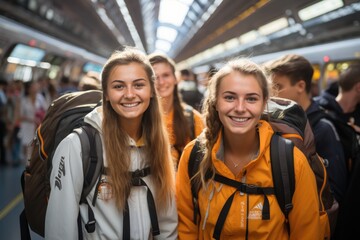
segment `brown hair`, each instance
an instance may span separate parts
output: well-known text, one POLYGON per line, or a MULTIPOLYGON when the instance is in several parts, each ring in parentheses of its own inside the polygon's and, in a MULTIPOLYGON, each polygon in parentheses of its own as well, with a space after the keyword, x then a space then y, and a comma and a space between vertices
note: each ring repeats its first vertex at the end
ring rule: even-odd
MULTIPOLYGON (((187 139, 191 137, 190 127, 186 118, 184 114, 183 102, 178 91, 177 85, 175 85, 173 94, 174 96, 173 106, 174 108, 173 127, 175 136, 175 143, 174 147, 180 154, 187 143, 187 139), (188 131, 184 131, 185 128, 188 131)), ((152 65, 159 63, 163 63, 168 64, 171 68, 172 72, 175 78, 175 64, 172 59, 164 55, 160 54, 149 54, 149 60, 152 65)))
POLYGON ((354 86, 356 84, 359 82, 360 82, 360 64, 352 64, 354 65, 350 65, 345 71, 340 74, 339 81, 339 86, 341 90, 341 91, 346 92, 350 91, 354 86))
POLYGON ((102 124, 104 147, 108 163, 109 173, 112 179, 113 189, 116 199, 116 203, 119 209, 124 209, 126 201, 130 193, 131 187, 131 177, 129 173, 130 157, 130 149, 126 132, 119 123, 117 114, 106 99, 107 91, 108 79, 113 69, 120 65, 128 65, 135 62, 142 65, 147 74, 151 86, 152 96, 148 109, 144 113, 142 119, 142 128, 145 144, 145 150, 147 159, 151 170, 151 177, 156 187, 156 201, 159 209, 163 209, 169 206, 171 196, 174 191, 174 179, 175 173, 171 159, 170 146, 166 130, 164 126, 161 114, 159 102, 156 93, 154 83, 154 72, 149 62, 144 54, 138 50, 130 48, 126 48, 122 51, 117 51, 113 53, 104 66, 101 74, 103 94, 103 120, 102 124))
POLYGON ((294 85, 301 80, 304 80, 306 85, 306 91, 308 94, 311 90, 311 84, 314 71, 312 65, 307 59, 302 56, 294 54, 289 54, 281 57, 275 60, 269 62, 265 64, 265 69, 269 75, 276 74, 274 75, 286 76, 290 78, 291 85, 294 85))

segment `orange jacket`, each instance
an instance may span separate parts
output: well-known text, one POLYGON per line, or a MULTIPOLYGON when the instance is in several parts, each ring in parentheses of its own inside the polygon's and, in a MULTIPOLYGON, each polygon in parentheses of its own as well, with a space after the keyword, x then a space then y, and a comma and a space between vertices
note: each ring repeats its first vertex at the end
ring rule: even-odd
MULTIPOLYGON (((164 113, 164 122, 165 122, 170 141, 171 146, 175 146, 174 145, 176 140, 176 137, 174 133, 173 122, 174 112, 172 111, 165 115, 164 113)), ((202 116, 197 110, 193 109, 194 125, 194 133, 196 138, 202 131, 204 127, 204 122, 202 116)), ((179 153, 174 147, 172 147, 171 150, 172 155, 175 163, 178 163, 180 158, 179 153)), ((188 142, 189 142, 193 139, 188 139, 187 143, 188 142)))
MULTIPOLYGON (((236 193, 221 233, 221 239, 254 239, 258 240, 273 239, 279 240, 286 239, 323 239, 319 218, 319 205, 315 178, 306 158, 299 149, 294 148, 294 166, 296 187, 293 197, 293 208, 289 215, 291 234, 288 234, 284 216, 277 202, 275 195, 268 195, 270 207, 270 220, 262 220, 262 205, 265 198, 261 195, 250 195, 242 193, 236 193)), ((198 195, 199 207, 201 219, 198 226, 193 223, 193 207, 191 189, 188 172, 188 163, 190 153, 195 141, 191 141, 185 148, 181 159, 176 178, 177 190, 177 203, 179 222, 178 228, 179 234, 179 239, 212 239, 214 228, 220 212, 225 202, 234 191, 234 188, 211 180, 207 190, 201 189, 198 195)), ((212 161, 217 173, 237 181, 264 187, 272 187, 273 185, 270 161, 270 142, 273 131, 270 125, 266 122, 262 121, 259 128, 260 144, 260 150, 257 158, 246 165, 238 176, 234 176, 221 159, 218 158, 220 145, 222 145, 222 134, 220 133, 212 153, 212 161)))

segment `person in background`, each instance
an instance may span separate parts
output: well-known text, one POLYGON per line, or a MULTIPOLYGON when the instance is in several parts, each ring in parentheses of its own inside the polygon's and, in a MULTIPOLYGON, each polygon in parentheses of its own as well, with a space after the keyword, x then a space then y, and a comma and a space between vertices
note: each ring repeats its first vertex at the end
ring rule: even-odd
MULTIPOLYGON (((305 111, 309 119, 320 111, 323 111, 317 102, 313 101, 311 93, 311 83, 314 70, 310 62, 302 56, 293 54, 288 54, 264 64, 269 76, 269 78, 275 88, 274 90, 275 94, 279 97, 290 99, 298 103, 305 111)), ((338 134, 335 127, 327 118, 323 117, 312 126, 316 145, 316 150, 319 155, 326 160, 328 166, 326 166, 331 188, 338 203, 341 204, 347 187, 347 170, 345 162, 345 157, 343 153, 343 148, 338 134)))
POLYGON ((78 87, 80 91, 93 90, 101 90, 101 82, 98 75, 94 72, 89 72, 86 74, 80 79, 78 87))
POLYGON ((46 214, 45 239, 78 239, 78 233, 82 231, 84 239, 177 239, 177 218, 174 183, 175 175, 173 164, 171 160, 170 145, 160 111, 160 104, 154 84, 155 76, 146 55, 138 50, 125 47, 124 51, 115 51, 105 64, 101 74, 103 94, 102 105, 96 108, 85 117, 85 121, 99 131, 102 141, 105 172, 101 176, 101 188, 95 185, 86 198, 87 202, 92 203, 94 195, 96 200, 95 206, 91 205, 96 223, 94 233, 88 233, 85 227, 88 217, 88 206, 79 203, 84 181, 82 165, 80 140, 77 134, 72 133, 60 142, 53 157, 53 166, 50 179, 51 191, 46 214), (135 172, 150 173, 140 178, 142 185, 132 185, 132 176, 135 172), (55 182, 61 172, 62 165, 66 167, 66 175, 61 175, 62 189, 56 187, 55 182), (153 196, 155 203, 154 209, 150 207, 149 195, 153 196), (81 216, 81 229, 78 229, 77 216, 81 216), (124 226, 130 226, 129 233, 124 226))
POLYGON ((66 76, 62 76, 60 79, 60 81, 58 91, 58 96, 64 95, 64 94, 78 91, 78 87, 76 83, 69 78, 71 77, 66 76))
POLYGON ((6 119, 7 113, 7 89, 8 83, 6 79, 1 77, 0 80, 0 165, 2 165, 2 166, 7 164, 7 162, 6 155, 7 157, 5 142, 6 137, 7 133, 7 123, 6 119))
POLYGON ((7 127, 8 131, 7 144, 7 148, 10 154, 9 156, 11 159, 11 164, 16 167, 16 166, 20 165, 21 161, 21 140, 19 137, 20 125, 21 123, 20 118, 21 100, 23 92, 23 84, 22 80, 14 79, 9 83, 8 96, 8 114, 7 127))
POLYGON ((20 112, 20 124, 19 137, 21 138, 22 152, 22 157, 26 162, 30 159, 32 146, 31 145, 33 139, 35 134, 35 131, 40 124, 44 117, 47 109, 49 105, 47 103, 44 97, 40 92, 38 83, 32 80, 24 83, 24 94, 21 99, 20 112))
POLYGON ((260 66, 246 59, 238 59, 229 62, 220 69, 211 79, 209 85, 209 92, 204 101, 203 112, 206 122, 204 133, 199 136, 200 147, 203 151, 204 156, 200 163, 198 172, 194 176, 195 185, 199 187, 198 197, 199 221, 194 223, 194 211, 191 187, 188 171, 189 157, 195 141, 188 144, 185 148, 179 164, 176 180, 177 201, 179 221, 179 239, 213 239, 214 233, 220 231, 221 239, 322 239, 317 192, 315 177, 304 154, 296 146, 293 153, 296 186, 293 198, 293 207, 289 215, 290 232, 288 232, 287 223, 274 194, 248 194, 228 185, 217 182, 214 178, 215 173, 235 181, 241 182, 250 188, 273 187, 272 173, 269 156, 271 138, 274 133, 269 123, 260 119, 269 98, 269 91, 265 74, 260 66), (214 228, 220 218, 225 221, 222 229, 214 228), (230 207, 227 216, 220 212, 223 208, 230 207), (225 204, 230 198, 232 201, 231 205, 225 204), (268 213, 269 219, 263 219, 268 213), (269 205, 265 204, 267 198, 269 205))
POLYGON ((175 76, 175 65, 173 60, 164 55, 155 53, 148 56, 150 62, 154 70, 156 76, 155 85, 160 98, 160 102, 162 106, 163 116, 169 135, 174 165, 177 167, 181 154, 185 145, 200 134, 203 130, 204 124, 201 114, 196 110, 182 101, 177 88, 177 80, 175 76))
POLYGON ((354 236, 360 235, 360 229, 356 221, 352 220, 360 216, 360 208, 354 207, 360 202, 360 198, 358 192, 360 188, 360 121, 360 64, 354 64, 340 74, 338 82, 339 90, 337 96, 325 93, 316 98, 316 101, 346 127, 340 129, 345 133, 343 137, 349 137, 345 140, 349 143, 344 147, 346 156, 345 159, 351 158, 349 166, 349 175, 347 191, 344 197, 343 204, 340 205, 334 239, 339 240, 346 239, 350 239, 354 236), (351 126, 350 128, 353 132, 346 131, 347 125, 351 126), (358 141, 354 140, 353 135, 358 141))
POLYGON ((212 77, 217 71, 217 69, 213 66, 211 65, 208 70, 205 74, 205 75, 199 82, 198 87, 199 91, 203 94, 204 98, 208 93, 208 83, 209 81, 212 77))
POLYGON ((188 69, 182 69, 180 72, 180 79, 178 85, 178 91, 179 91, 183 101, 197 110, 200 111, 201 103, 203 98, 203 94, 198 90, 197 83, 196 75, 188 69))

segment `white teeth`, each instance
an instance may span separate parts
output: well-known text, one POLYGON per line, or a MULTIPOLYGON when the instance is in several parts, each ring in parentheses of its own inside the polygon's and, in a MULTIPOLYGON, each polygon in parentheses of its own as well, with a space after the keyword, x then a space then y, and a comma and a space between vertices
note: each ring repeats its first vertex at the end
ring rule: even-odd
POLYGON ((238 118, 232 117, 233 120, 239 122, 244 122, 248 120, 248 118, 238 118))
POLYGON ((137 103, 131 103, 127 104, 123 104, 123 106, 128 107, 133 107, 139 104, 137 103))

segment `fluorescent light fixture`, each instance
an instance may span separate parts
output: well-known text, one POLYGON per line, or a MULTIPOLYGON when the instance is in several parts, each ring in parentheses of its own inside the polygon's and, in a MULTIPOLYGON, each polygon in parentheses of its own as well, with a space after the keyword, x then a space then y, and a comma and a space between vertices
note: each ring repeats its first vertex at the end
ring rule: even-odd
POLYGON ((163 40, 156 40, 155 47, 156 45, 156 49, 166 52, 168 52, 169 51, 171 47, 171 43, 167 41, 163 40))
POLYGON ((305 8, 300 10, 298 13, 299 16, 302 21, 306 21, 308 20, 324 14, 344 6, 344 4, 342 0, 323 0, 305 8))
POLYGON ((172 42, 176 39, 178 32, 173 28, 161 26, 157 28, 157 37, 158 39, 162 39, 166 40, 170 42, 172 42))
POLYGON ((240 43, 238 38, 233 38, 229 40, 224 43, 225 47, 227 50, 232 49, 238 47, 240 43))
POLYGON ((213 54, 217 55, 215 54, 219 54, 225 51, 226 50, 224 44, 219 44, 211 48, 213 53, 213 54))
POLYGON ((240 36, 239 39, 240 43, 243 44, 251 42, 255 40, 258 36, 259 35, 257 31, 255 30, 251 30, 253 31, 250 31, 240 36))
POLYGON ((178 27, 181 26, 188 11, 189 7, 189 6, 180 1, 174 0, 163 0, 160 2, 159 19, 160 22, 172 24, 178 27))
POLYGON ((276 32, 284 28, 288 27, 288 22, 286 18, 284 17, 279 19, 278 19, 262 26, 258 29, 258 32, 262 35, 268 35, 272 33, 276 32))

